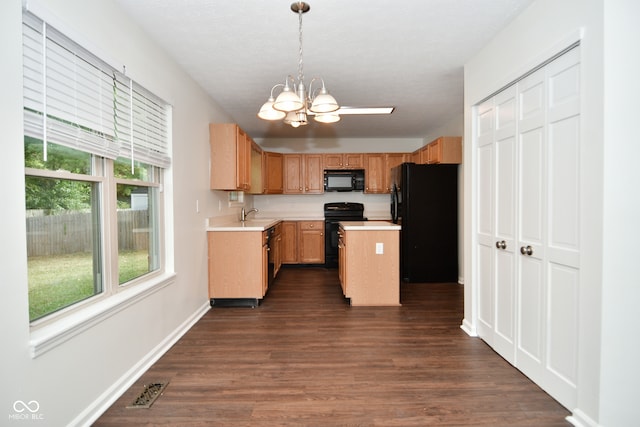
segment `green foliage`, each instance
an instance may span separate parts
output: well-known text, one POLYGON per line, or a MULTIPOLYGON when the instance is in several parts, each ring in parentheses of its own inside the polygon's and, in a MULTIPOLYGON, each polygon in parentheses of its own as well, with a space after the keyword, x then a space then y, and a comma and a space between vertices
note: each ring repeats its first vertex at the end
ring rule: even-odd
MULTIPOLYGON (((43 210, 47 215, 66 210, 91 210, 92 191, 96 191, 96 184, 68 179, 48 178, 27 175, 25 185, 26 196, 25 205, 27 210, 43 210)), ((47 144, 47 161, 43 157, 44 148, 41 140, 25 136, 24 144, 25 168, 69 172, 75 174, 92 175, 92 154, 51 143, 47 144)), ((114 177, 135 180, 148 181, 153 168, 148 165, 135 161, 133 172, 130 159, 124 158, 119 158, 113 162, 114 177)), ((131 193, 137 187, 129 185, 117 185, 117 208, 126 209, 131 207, 131 193)))

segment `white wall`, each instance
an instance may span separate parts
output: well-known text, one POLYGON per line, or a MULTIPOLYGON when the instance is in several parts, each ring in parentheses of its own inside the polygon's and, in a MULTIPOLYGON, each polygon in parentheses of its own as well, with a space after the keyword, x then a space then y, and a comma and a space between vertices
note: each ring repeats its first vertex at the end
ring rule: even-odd
MULTIPOLYGON (((582 101, 581 202, 581 261, 579 357, 578 366, 578 405, 573 410, 573 422, 585 425, 631 425, 637 422, 637 385, 640 380, 636 361, 640 359, 640 346, 637 339, 638 316, 634 314, 640 302, 634 257, 638 239, 638 195, 633 183, 639 182, 637 132, 638 102, 638 52, 633 45, 640 37, 638 26, 639 6, 634 0, 537 0, 465 66, 465 141, 472 141, 471 107, 574 41, 581 39, 583 97, 582 101)), ((465 239, 465 277, 469 286, 465 286, 465 330, 473 332, 475 327, 474 286, 471 282, 473 267, 471 263, 472 237, 469 233, 465 239)), ((473 187, 471 166, 473 150, 465 146, 464 159, 467 168, 465 182, 466 193, 464 222, 466 230, 471 230, 473 187)))
POLYGON ((602 307, 602 322, 600 418, 600 426, 624 426, 638 423, 638 386, 640 382, 640 343, 638 339, 640 294, 638 275, 637 249, 640 238, 640 195, 637 186, 640 182, 638 127, 640 88, 640 52, 636 44, 640 38, 640 3, 636 0, 605 0, 604 5, 605 106, 604 113, 604 189, 602 307))
POLYGON ((0 222, 3 232, 0 248, 0 300, 3 304, 0 316, 2 343, 0 371, 0 424, 7 424, 8 416, 14 413, 13 403, 18 400, 39 402, 40 425, 59 426, 86 422, 123 389, 156 356, 208 307, 205 221, 207 217, 227 213, 226 203, 218 211, 218 200, 226 195, 208 189, 208 137, 208 122, 230 121, 227 114, 218 106, 129 20, 112 0, 46 0, 28 3, 49 21, 115 66, 125 64, 130 75, 141 84, 171 103, 173 108, 173 164, 165 187, 168 198, 173 196, 175 203, 167 207, 169 265, 176 273, 174 282, 99 322, 38 357, 31 358, 29 343, 32 336, 29 326, 24 208, 24 168, 22 133, 22 69, 21 0, 0 1, 0 53, 2 60, 0 71, 0 115, 2 122, 2 155, 0 159, 0 222), (196 213, 196 199, 201 210, 196 213))

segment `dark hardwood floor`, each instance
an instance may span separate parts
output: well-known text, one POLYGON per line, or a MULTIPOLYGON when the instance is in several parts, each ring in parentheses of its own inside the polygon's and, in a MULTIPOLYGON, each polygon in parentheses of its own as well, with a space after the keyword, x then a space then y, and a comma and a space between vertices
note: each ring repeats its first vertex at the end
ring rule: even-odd
POLYGON ((456 284, 402 284, 401 307, 350 307, 342 296, 336 271, 319 268, 284 268, 259 308, 213 308, 96 422, 97 426, 165 425, 186 426, 426 426, 570 426, 565 419, 569 412, 495 353, 481 339, 469 337, 460 328, 463 315, 463 287, 456 284), (169 381, 167 388, 149 409, 126 409, 148 383, 169 381))

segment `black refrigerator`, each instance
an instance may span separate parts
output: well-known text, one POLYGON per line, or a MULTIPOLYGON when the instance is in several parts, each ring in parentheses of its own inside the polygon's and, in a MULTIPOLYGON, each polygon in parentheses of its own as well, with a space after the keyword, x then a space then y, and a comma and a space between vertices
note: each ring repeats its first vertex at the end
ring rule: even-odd
POLYGON ((400 240, 400 267, 401 279, 407 282, 458 282, 458 164, 427 164, 404 163, 391 170, 392 177, 391 214, 393 222, 401 225, 400 240))

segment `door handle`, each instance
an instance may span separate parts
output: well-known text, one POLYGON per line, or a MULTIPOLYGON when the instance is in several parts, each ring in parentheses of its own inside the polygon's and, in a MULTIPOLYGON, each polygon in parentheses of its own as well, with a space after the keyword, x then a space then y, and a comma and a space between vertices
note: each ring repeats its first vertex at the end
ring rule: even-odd
POLYGON ((522 246, 520 249, 521 254, 531 256, 533 253, 533 248, 530 246, 522 246))
POLYGON ((505 241, 503 240, 501 241, 497 241, 496 243, 496 247, 499 249, 506 249, 507 246, 505 241))

